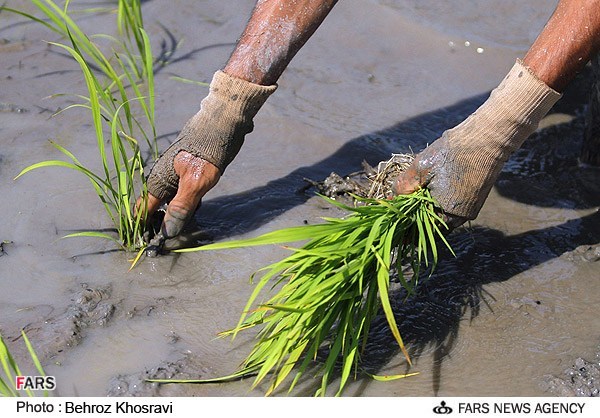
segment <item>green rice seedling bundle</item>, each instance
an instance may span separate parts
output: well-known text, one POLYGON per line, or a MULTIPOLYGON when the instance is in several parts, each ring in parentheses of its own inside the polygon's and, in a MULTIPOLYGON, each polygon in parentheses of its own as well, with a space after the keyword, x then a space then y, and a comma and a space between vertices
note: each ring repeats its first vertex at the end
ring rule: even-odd
MULTIPOLYGON (((178 382, 218 382, 254 374, 254 386, 269 379, 268 395, 281 385, 293 370, 295 375, 288 386, 290 392, 323 350, 326 354, 320 365, 321 384, 315 395, 325 395, 328 384, 339 375, 338 395, 342 392, 349 378, 360 371, 360 358, 367 341, 371 321, 381 307, 392 334, 410 364, 410 359, 393 314, 389 298, 390 270, 395 264, 402 285, 412 293, 423 267, 434 267, 437 262, 437 241, 449 246, 443 234, 447 229, 427 188, 412 193, 391 198, 357 198, 357 204, 350 206, 325 197, 330 204, 349 212, 348 216, 341 218, 324 218, 325 223, 287 228, 249 239, 218 243, 180 251, 212 250, 305 241, 304 245, 286 248, 292 253, 282 260, 262 268, 255 275, 260 276, 236 327, 223 334, 235 336, 239 331, 256 326, 261 326, 254 347, 237 372, 223 378, 178 382), (412 278, 405 277, 401 266, 406 263, 411 265, 413 273, 412 278), (267 287, 278 290, 257 304, 267 287)), ((398 375, 374 378, 388 380, 408 376, 398 375)))
POLYGON ((144 249, 143 235, 145 220, 145 209, 134 213, 132 208, 137 195, 147 199, 146 182, 143 171, 145 163, 139 143, 135 138, 140 136, 144 138, 150 151, 156 158, 158 154, 154 121, 154 93, 153 60, 149 39, 142 26, 140 0, 119 0, 117 18, 121 39, 102 34, 87 36, 72 18, 68 10, 69 0, 61 7, 51 0, 30 0, 45 18, 40 18, 17 10, 4 7, 1 9, 16 13, 41 24, 68 40, 69 45, 50 41, 50 44, 68 52, 79 65, 88 90, 88 96, 78 96, 84 102, 67 107, 83 107, 90 111, 100 163, 99 169, 84 166, 71 152, 52 140, 52 145, 66 157, 68 161, 58 160, 43 161, 26 167, 16 178, 32 170, 44 167, 66 167, 82 173, 89 179, 105 210, 115 227, 118 236, 94 231, 76 233, 67 236, 91 236, 111 239, 127 250, 144 249), (105 55, 92 39, 109 41, 111 51, 105 55))
MULTIPOLYGON (((22 371, 9 350, 1 334, 0 335, 0 363, 2 367, 2 371, 0 373, 0 397, 17 397, 22 394, 18 391, 17 391, 15 386, 16 376, 23 375, 22 371)), ((36 369, 40 376, 46 376, 44 371, 32 345, 23 330, 21 334, 26 346, 31 359, 36 369)), ((34 393, 31 389, 26 389, 25 394, 30 397, 34 397, 34 393)), ((48 392, 46 390, 43 395, 48 396, 48 392)))

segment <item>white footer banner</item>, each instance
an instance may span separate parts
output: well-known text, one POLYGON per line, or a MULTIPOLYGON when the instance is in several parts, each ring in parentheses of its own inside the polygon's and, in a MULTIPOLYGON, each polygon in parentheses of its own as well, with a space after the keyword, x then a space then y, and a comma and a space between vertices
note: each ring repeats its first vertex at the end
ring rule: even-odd
POLYGON ((323 416, 365 417, 382 414, 394 416, 409 415, 416 417, 469 416, 503 417, 510 416, 600 417, 600 398, 514 397, 490 397, 480 398, 458 397, 410 397, 302 398, 298 397, 276 398, 254 398, 246 397, 234 398, 222 397, 200 398, 112 398, 92 397, 68 398, 0 398, 0 417, 21 417, 31 416, 56 417, 75 416, 98 417, 113 414, 124 416, 173 417, 195 417, 238 414, 246 418, 262 418, 266 417, 305 418, 311 413, 323 416))

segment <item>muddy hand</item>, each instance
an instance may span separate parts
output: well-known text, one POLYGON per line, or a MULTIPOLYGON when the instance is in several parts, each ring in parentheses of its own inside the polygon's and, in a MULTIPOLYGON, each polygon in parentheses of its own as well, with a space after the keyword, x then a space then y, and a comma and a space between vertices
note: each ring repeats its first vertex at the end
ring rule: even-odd
POLYGON ((201 198, 214 186, 229 164, 235 157, 243 144, 245 136, 253 130, 253 118, 265 101, 276 89, 276 85, 268 86, 258 85, 230 75, 222 71, 217 71, 214 75, 209 90, 209 94, 202 100, 200 110, 186 123, 176 139, 154 164, 148 177, 147 184, 149 194, 148 213, 152 215, 163 202, 170 202, 159 232, 150 242, 147 252, 150 256, 158 255, 166 239, 174 237, 180 233, 186 222, 193 214, 201 198))
MULTIPOLYGON (((423 187, 428 187, 435 199, 437 189, 447 187, 450 183, 445 177, 449 175, 446 163, 448 152, 447 139, 443 137, 436 141, 417 156, 409 167, 401 174, 396 179, 394 185, 394 193, 398 195, 401 194, 409 194, 423 187)), ((441 215, 450 231, 466 222, 468 219, 462 216, 454 215, 446 211, 443 207, 441 215)))
MULTIPOLYGON (((159 231, 149 242, 146 252, 148 256, 153 257, 159 255, 166 240, 177 236, 194 213, 204 195, 216 185, 220 177, 219 169, 209 162, 184 151, 180 151, 174 159, 173 166, 175 173, 179 179, 178 187, 175 195, 170 202, 159 231)), ((162 190, 149 189, 148 206, 148 219, 153 215, 163 202, 155 194, 164 196, 164 201, 168 201, 170 196, 164 194, 162 190)), ((137 204, 137 208, 141 203, 141 197, 137 204)))
POLYGON ((448 226, 452 228, 477 217, 505 162, 511 155, 537 127, 540 121, 560 97, 559 93, 550 88, 518 60, 499 86, 493 90, 485 103, 463 122, 454 128, 444 132, 442 136, 417 156, 410 168, 397 179, 395 187, 397 193, 409 193, 422 186, 426 186, 442 208, 447 218, 448 226))

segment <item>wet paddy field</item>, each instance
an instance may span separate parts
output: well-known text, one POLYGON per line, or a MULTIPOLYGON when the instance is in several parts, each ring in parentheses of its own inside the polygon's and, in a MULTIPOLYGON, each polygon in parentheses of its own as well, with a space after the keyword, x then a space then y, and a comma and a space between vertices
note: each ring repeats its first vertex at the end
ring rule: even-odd
MULTIPOLYGON (((251 291, 248 278, 257 269, 287 254, 277 247, 169 255, 143 261, 129 273, 126 255, 108 242, 87 238, 59 239, 67 233, 111 226, 87 180, 74 172, 53 168, 35 171, 13 182, 21 168, 41 160, 61 158, 47 140, 55 140, 90 165, 96 164, 93 130, 85 110, 73 110, 51 117, 74 102, 70 96, 48 97, 57 93, 83 94, 85 87, 76 64, 43 41, 59 40, 51 32, 7 13, 0 13, 0 300, 0 330, 19 359, 27 360, 18 333, 23 327, 37 349, 48 374, 56 375, 61 396, 262 396, 265 388, 250 389, 249 379, 220 385, 189 386, 148 384, 144 379, 167 377, 209 378, 231 373, 251 349, 251 332, 233 341, 216 338, 217 333, 234 326, 251 291)), ((476 109, 531 43, 557 2, 537 0, 519 8, 520 2, 458 2, 452 10, 434 1, 348 0, 339 4, 280 79, 279 88, 255 119, 255 129, 217 187, 208 194, 192 225, 174 246, 239 237, 245 237, 342 214, 319 199, 304 179, 320 181, 335 172, 342 176, 360 170, 363 159, 374 165, 394 152, 419 151, 476 109), (503 16, 502 26, 492 16, 503 16)), ((512 396, 597 395, 600 329, 596 308, 600 302, 600 171, 578 163, 590 83, 587 71, 573 84, 535 133, 507 164, 477 220, 451 234, 455 257, 445 253, 436 273, 422 285, 419 294, 406 300, 400 289, 392 295, 394 308, 419 376, 384 384, 362 376, 347 387, 346 396, 512 396)), ((165 148, 197 108, 207 89, 174 81, 172 75, 206 82, 224 65, 253 7, 254 1, 150 1, 143 2, 144 22, 158 53, 163 52, 169 61, 157 75, 157 122, 160 148, 165 148)), ((404 373, 408 368, 381 316, 376 318, 364 365, 378 374, 404 373)), ((114 31, 114 14, 98 13, 80 22, 91 33, 114 31)), ((312 395, 319 382, 307 375, 294 395, 312 395)), ((26 2, 8 0, 7 6, 22 7, 26 2)), ((106 8, 115 2, 99 2, 106 8)))

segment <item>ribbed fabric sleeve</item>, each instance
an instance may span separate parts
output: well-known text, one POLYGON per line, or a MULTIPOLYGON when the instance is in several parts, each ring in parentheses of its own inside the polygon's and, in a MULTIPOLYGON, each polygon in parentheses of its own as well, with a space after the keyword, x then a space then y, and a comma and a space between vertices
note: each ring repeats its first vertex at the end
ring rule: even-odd
POLYGON ((245 135, 253 131, 253 119, 266 100, 276 89, 277 85, 267 86, 258 85, 229 75, 219 70, 214 75, 207 97, 202 100, 200 111, 186 123, 175 142, 164 152, 152 168, 148 178, 148 191, 159 199, 163 200, 172 198, 176 193, 179 179, 174 170, 173 161, 176 155, 181 151, 186 151, 215 165, 222 174, 238 153, 244 141, 245 135))
POLYGON ((549 87, 536 76, 518 60, 499 86, 491 92, 490 96, 482 106, 462 123, 444 133, 441 139, 442 145, 447 148, 444 152, 445 162, 441 171, 432 182, 435 197, 447 212, 469 219, 475 218, 488 195, 503 165, 510 156, 537 128, 540 121, 560 98, 560 94, 549 87))

